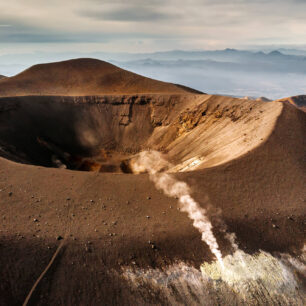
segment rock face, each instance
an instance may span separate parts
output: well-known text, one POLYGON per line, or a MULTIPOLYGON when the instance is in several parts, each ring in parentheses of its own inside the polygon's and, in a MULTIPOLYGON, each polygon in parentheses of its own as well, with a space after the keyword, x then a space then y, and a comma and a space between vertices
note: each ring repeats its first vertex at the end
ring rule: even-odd
POLYGON ((109 63, 100 60, 83 58, 61 62, 35 65, 15 76, 2 80, 0 84, 0 96, 48 95, 69 95, 73 96, 88 95, 121 94, 146 93, 201 93, 195 90, 182 86, 150 79, 122 69, 109 63))
POLYGON ((164 152, 173 164, 173 171, 187 171, 214 166, 238 157, 259 145, 269 136, 282 109, 282 105, 216 96, 188 94, 182 95, 159 95, 121 95, 73 97, 59 96, 36 96, 0 98, 0 155, 18 161, 40 165, 107 172, 125 172, 122 161, 143 150, 152 149, 164 152))

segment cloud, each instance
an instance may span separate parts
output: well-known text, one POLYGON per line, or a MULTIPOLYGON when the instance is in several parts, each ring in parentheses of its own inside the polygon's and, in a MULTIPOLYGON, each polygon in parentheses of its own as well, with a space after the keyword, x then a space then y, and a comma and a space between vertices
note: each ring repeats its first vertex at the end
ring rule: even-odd
POLYGON ((124 0, 69 0, 65 1, 57 0, 44 1, 38 0, 12 0, 8 1, 0 1, 0 46, 4 43, 50 43, 101 42, 117 48, 120 40, 121 47, 134 45, 135 51, 139 51, 139 39, 143 42, 141 46, 145 52, 148 48, 164 49, 189 49, 235 47, 258 44, 301 44, 305 42, 306 22, 305 17, 306 1, 302 0, 169 0, 132 0, 128 1, 124 0))
POLYGON ((59 44, 68 43, 106 43, 110 42, 114 40, 131 39, 137 39, 137 40, 145 38, 148 39, 156 39, 160 38, 160 35, 157 35, 145 33, 108 33, 107 31, 103 32, 96 33, 88 32, 79 33, 71 32, 65 32, 63 31, 59 32, 50 30, 42 29, 38 27, 31 27, 23 26, 17 25, 19 26, 11 26, 9 30, 1 31, 1 25, 0 28, 0 42, 3 43, 37 43, 42 43, 40 44, 49 43, 61 43, 59 44))
POLYGON ((83 42, 87 43, 94 42, 105 42, 109 41, 109 38, 105 38, 101 36, 94 35, 88 34, 89 35, 64 34, 38 33, 25 33, 3 34, 0 33, 0 41, 3 43, 70 43, 83 42))
POLYGON ((167 20, 178 17, 176 15, 169 13, 165 13, 161 11, 147 7, 140 7, 129 5, 128 6, 117 8, 110 10, 90 10, 86 9, 78 12, 80 16, 84 16, 89 17, 100 20, 107 20, 123 22, 127 21, 132 22, 145 22, 167 20))

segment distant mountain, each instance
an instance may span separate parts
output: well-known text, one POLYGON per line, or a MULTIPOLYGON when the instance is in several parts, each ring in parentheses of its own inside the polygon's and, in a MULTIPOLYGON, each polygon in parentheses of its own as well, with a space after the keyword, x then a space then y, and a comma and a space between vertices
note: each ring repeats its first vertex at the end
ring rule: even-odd
POLYGON ((293 57, 274 52, 264 56, 253 54, 248 58, 243 58, 241 57, 239 61, 234 58, 225 60, 225 57, 222 61, 210 59, 178 59, 160 60, 153 58, 148 58, 130 61, 112 61, 118 65, 129 66, 133 66, 170 67, 189 67, 207 69, 205 68, 216 69, 223 69, 235 71, 242 71, 250 73, 257 72, 268 73, 295 73, 306 74, 306 57, 293 57))
POLYGON ((5 76, 1 75, 0 74, 0 79, 7 78, 5 76))
POLYGON ((251 97, 245 96, 244 99, 249 100, 254 100, 260 102, 270 102, 273 101, 265 97, 251 97))
POLYGON ((304 50, 300 49, 294 49, 282 48, 277 49, 284 54, 289 55, 306 56, 306 46, 304 50))
POLYGON ((277 50, 273 50, 275 51, 271 51, 271 52, 267 54, 270 56, 284 56, 284 54, 283 54, 279 51, 277 50))
POLYGON ((92 57, 109 62, 115 65, 141 75, 166 82, 180 84, 206 92, 214 94, 229 95, 239 97, 249 96, 256 97, 265 96, 273 100, 288 96, 292 96, 305 93, 306 75, 306 57, 299 53, 293 54, 285 53, 293 50, 281 49, 269 50, 269 52, 240 50, 227 48, 223 50, 207 51, 208 50, 192 51, 176 50, 161 52, 131 54, 122 52, 118 53, 95 52, 91 53, 46 53, 20 54, 9 54, 0 56, 0 71, 9 76, 21 71, 25 68, 41 62, 47 62, 62 61, 68 58, 92 57))
POLYGON ((278 57, 283 60, 298 61, 305 61, 306 57, 306 52, 300 55, 286 54, 285 51, 277 50, 271 51, 270 53, 239 50, 227 48, 223 50, 207 51, 208 50, 194 51, 175 50, 149 53, 127 53, 121 52, 117 53, 101 52, 83 53, 79 52, 59 53, 42 53, 20 54, 10 54, 0 55, 0 66, 26 66, 28 67, 39 63, 61 61, 75 58, 84 58, 84 57, 100 59, 106 61, 119 61, 123 62, 149 59, 158 61, 165 60, 169 60, 173 61, 178 60, 209 60, 221 62, 225 61, 230 62, 240 62, 257 61, 255 60, 270 62, 274 58, 278 57))

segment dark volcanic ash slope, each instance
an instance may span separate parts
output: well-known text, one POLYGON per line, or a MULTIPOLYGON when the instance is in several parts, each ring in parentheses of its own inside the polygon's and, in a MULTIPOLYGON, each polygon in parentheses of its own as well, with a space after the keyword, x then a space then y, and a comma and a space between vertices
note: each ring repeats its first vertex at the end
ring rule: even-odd
MULTIPOLYGON (((149 304, 165 304, 167 300, 161 295, 148 293, 152 288, 129 289, 130 284, 120 278, 121 266, 144 267, 160 267, 181 260, 198 265, 213 258, 206 244, 201 241, 199 233, 195 230, 187 216, 176 209, 177 200, 165 196, 153 186, 147 175, 120 174, 70 171, 19 164, 0 158, 0 211, 2 218, 0 225, 0 271, 0 304, 7 305, 13 304, 20 305, 36 280, 54 253, 59 243, 56 239, 59 235, 65 238, 65 245, 51 269, 43 280, 32 300, 38 305, 51 305, 59 301, 62 305, 115 304, 141 305, 141 297, 149 304), (155 250, 149 242, 154 242, 155 250)), ((230 252, 229 246, 218 227, 218 209, 222 210, 222 218, 228 226, 228 231, 236 233, 240 248, 251 253, 261 250, 272 252, 298 253, 304 244, 305 196, 305 113, 290 105, 277 103, 281 109, 276 119, 274 128, 267 139, 254 149, 240 157, 212 168, 176 174, 178 178, 188 182, 192 189, 194 198, 205 208, 208 195, 210 205, 209 214, 223 254, 230 252)), ((184 299, 178 291, 175 296, 180 300, 184 299)))
MULTIPOLYGON (((197 267, 204 261, 214 260, 213 256, 188 217, 177 209, 177 199, 167 197, 157 190, 146 174, 141 175, 110 173, 104 172, 120 172, 122 160, 126 161, 136 153, 150 148, 162 151, 173 164, 172 175, 190 185, 193 196, 200 206, 207 208, 222 254, 227 255, 233 251, 220 226, 220 216, 228 227, 228 231, 236 233, 239 247, 246 252, 253 254, 260 250, 298 255, 305 241, 305 153, 306 113, 287 103, 269 103, 218 96, 192 94, 175 85, 151 80, 130 74, 99 61, 79 60, 33 67, 16 77, 0 81, 0 200, 0 305, 20 305, 54 254, 62 236, 64 245, 50 269, 35 291, 31 301, 35 305, 105 305, 124 304, 128 305, 167 304, 166 297, 152 287, 139 287, 135 289, 121 277, 123 265, 136 268, 164 268, 181 260, 197 267), (79 169, 84 161, 88 161, 86 170, 97 170, 93 173, 41 167, 36 165, 60 167, 65 164, 72 169, 79 169), (88 71, 97 72, 96 64, 104 67, 99 77, 91 75, 88 71), (69 71, 57 68, 62 65, 69 67, 69 71), (130 89, 133 94, 122 94, 130 89)), ((201 304, 202 300, 192 293, 182 294, 180 286, 172 288, 175 301, 182 304, 201 304)), ((238 304, 225 301, 226 295, 219 294, 213 304, 238 304)))
POLYGON ((71 96, 86 95, 120 94, 143 93, 179 93, 198 92, 192 89, 182 86, 163 82, 147 78, 125 70, 103 61, 92 59, 83 58, 54 63, 35 65, 15 76, 10 78, 4 79, 0 82, 0 96, 14 96, 37 95, 73 95, 71 96))

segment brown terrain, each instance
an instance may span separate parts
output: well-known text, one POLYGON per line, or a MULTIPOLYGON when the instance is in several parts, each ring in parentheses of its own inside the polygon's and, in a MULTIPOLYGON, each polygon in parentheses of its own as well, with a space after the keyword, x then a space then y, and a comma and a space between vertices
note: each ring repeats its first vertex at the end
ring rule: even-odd
POLYGON ((0 83, 0 96, 48 95, 73 96, 116 94, 147 93, 183 93, 188 92, 201 93, 197 91, 183 86, 162 82, 147 78, 125 70, 103 61, 92 59, 83 58, 60 62, 56 63, 42 64, 35 65, 13 77, 2 79, 0 83))
MULTIPOLYGON (((169 170, 175 178, 187 182, 191 188, 193 197, 201 206, 206 208, 223 255, 231 254, 233 250, 222 229, 221 218, 227 226, 228 232, 235 232, 240 249, 251 255, 261 250, 271 253, 287 253, 295 257, 300 256, 305 240, 305 181, 306 113, 288 103, 255 101, 199 93, 191 89, 142 77, 101 61, 85 59, 64 62, 34 66, 16 76, 0 80, 0 210, 2 219, 0 225, 0 305, 19 305, 23 303, 34 284, 46 267, 57 250, 56 258, 35 289, 29 301, 29 305, 118 305, 169 304, 162 292, 153 287, 139 286, 136 291, 127 280, 120 277, 123 267, 132 267, 136 269, 163 268, 181 261, 197 268, 205 261, 211 262, 215 259, 188 217, 177 208, 177 199, 165 196, 150 180, 148 174, 134 174, 128 163, 141 151, 152 149, 162 152, 172 166, 169 170)), ((195 295, 187 298, 173 288, 176 304, 202 304, 195 295)))
POLYGON ((306 95, 299 95, 297 96, 296 96, 285 98, 278 100, 278 101, 286 103, 288 103, 297 107, 301 109, 306 112, 306 95))

